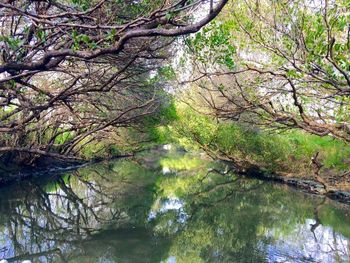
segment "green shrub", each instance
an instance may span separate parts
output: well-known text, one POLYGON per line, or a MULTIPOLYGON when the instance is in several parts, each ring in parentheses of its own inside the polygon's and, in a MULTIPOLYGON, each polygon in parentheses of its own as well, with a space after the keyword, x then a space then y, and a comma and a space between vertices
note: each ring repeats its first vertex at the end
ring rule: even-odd
POLYGON ((312 171, 311 159, 319 151, 320 160, 326 168, 336 169, 337 171, 349 169, 349 165, 346 161, 350 158, 350 147, 345 143, 329 136, 325 137, 321 137, 298 130, 292 130, 282 133, 278 133, 271 131, 266 131, 253 127, 249 127, 236 122, 220 122, 215 119, 203 114, 199 114, 190 108, 179 105, 177 110, 178 114, 177 120, 172 123, 172 125, 165 128, 167 135, 171 137, 184 147, 194 149, 199 147, 206 149, 223 156, 229 156, 236 160, 241 160, 252 164, 257 165, 268 172, 278 172, 309 175, 312 171))

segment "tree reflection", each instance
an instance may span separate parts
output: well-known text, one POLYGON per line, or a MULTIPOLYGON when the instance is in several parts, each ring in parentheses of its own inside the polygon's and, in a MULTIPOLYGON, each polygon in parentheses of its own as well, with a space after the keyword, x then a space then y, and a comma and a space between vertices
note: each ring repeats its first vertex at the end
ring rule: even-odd
POLYGON ((20 262, 27 259, 37 262, 165 262, 169 259, 181 262, 348 262, 350 247, 350 209, 332 201, 305 194, 287 187, 239 177, 222 164, 198 159, 190 155, 167 154, 163 159, 154 152, 137 158, 99 164, 61 176, 48 177, 46 182, 35 180, 19 183, 0 191, 0 232, 0 259, 5 258, 11 262, 20 262), (165 165, 170 172, 162 173, 165 165))
MULTIPOLYGON (((158 254, 159 250, 153 252, 152 245, 156 246, 156 240, 152 240, 152 235, 145 229, 144 224, 150 207, 153 201, 153 194, 151 190, 154 186, 156 175, 134 162, 126 161, 108 165, 98 165, 91 168, 85 168, 65 176, 57 176, 51 184, 40 184, 34 181, 23 183, 11 189, 11 193, 2 192, 2 196, 9 197, 1 199, 1 207, 0 228, 3 235, 0 241, 1 252, 0 257, 12 261, 19 261, 25 259, 39 259, 43 261, 56 261, 71 262, 75 257, 78 262, 88 262, 87 260, 81 261, 80 254, 90 254, 91 263, 106 252, 106 245, 113 249, 115 244, 133 242, 134 238, 132 234, 137 227, 138 238, 147 244, 143 249, 139 246, 143 253, 158 254), (104 245, 98 247, 102 250, 89 249, 90 244, 100 244, 102 239, 104 245), (16 198, 11 194, 16 192, 16 198), (124 232, 120 229, 129 229, 124 232)), ((126 257, 122 262, 127 262, 126 257)))
MULTIPOLYGON (((183 175, 186 186, 173 182, 180 180, 176 178, 170 178, 163 184, 176 185, 181 185, 182 191, 174 190, 185 204, 184 211, 189 215, 185 224, 176 219, 176 213, 170 212, 157 218, 155 223, 159 232, 171 233, 168 227, 181 230, 173 233, 173 241, 169 254, 175 257, 177 262, 348 262, 350 249, 348 232, 350 225, 349 214, 338 218, 340 222, 335 222, 327 226, 327 219, 329 215, 321 212, 326 206, 335 212, 343 211, 333 206, 333 202, 325 199, 320 201, 318 197, 312 196, 295 191, 287 187, 277 186, 235 176, 231 173, 223 173, 211 168, 210 172, 187 181, 187 176, 183 175), (334 223, 340 227, 336 233, 332 228, 334 223), (174 228, 174 224, 181 225, 174 228)), ((350 209, 344 209, 348 213, 350 209)))

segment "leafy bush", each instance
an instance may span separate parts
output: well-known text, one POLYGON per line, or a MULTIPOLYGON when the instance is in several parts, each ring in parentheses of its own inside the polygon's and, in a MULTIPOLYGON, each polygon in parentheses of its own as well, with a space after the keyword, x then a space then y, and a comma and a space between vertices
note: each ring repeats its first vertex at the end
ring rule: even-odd
POLYGON ((350 147, 345 143, 329 136, 323 137, 308 134, 302 131, 296 130, 287 131, 279 134, 275 132, 263 130, 234 122, 219 122, 214 118, 204 115, 199 114, 187 107, 179 106, 177 110, 178 116, 177 120, 173 122, 171 126, 163 127, 163 131, 167 132, 166 136, 170 137, 177 142, 186 148, 195 149, 201 148, 212 152, 220 156, 228 156, 234 160, 238 160, 255 165, 257 165, 267 172, 288 173, 307 175, 312 172, 311 158, 319 151, 320 160, 326 168, 336 169, 337 171, 344 170, 349 168, 346 162, 349 158, 350 154, 350 147))

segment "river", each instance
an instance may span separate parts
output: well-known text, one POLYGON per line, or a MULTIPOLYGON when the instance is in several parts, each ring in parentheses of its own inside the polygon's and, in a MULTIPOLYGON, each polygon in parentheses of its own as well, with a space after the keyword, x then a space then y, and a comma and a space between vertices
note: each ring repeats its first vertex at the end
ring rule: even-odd
POLYGON ((190 153, 168 146, 141 153, 132 158, 127 158, 95 164, 59 175, 51 174, 15 183, 0 190, 0 260, 5 259, 9 262, 87 262, 191 262, 350 262, 350 206, 318 196, 307 194, 284 185, 238 177, 222 163, 212 161, 202 155, 190 153))

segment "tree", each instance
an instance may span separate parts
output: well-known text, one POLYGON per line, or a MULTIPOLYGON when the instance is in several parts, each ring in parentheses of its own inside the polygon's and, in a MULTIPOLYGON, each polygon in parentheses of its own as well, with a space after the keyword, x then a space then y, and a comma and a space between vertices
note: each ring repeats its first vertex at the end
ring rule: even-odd
POLYGON ((238 120, 274 129, 300 129, 321 136, 329 135, 350 142, 350 121, 349 117, 350 101, 350 29, 349 2, 340 0, 334 1, 323 0, 318 4, 306 0, 290 1, 262 1, 234 1, 230 6, 229 11, 212 30, 200 33, 188 43, 189 49, 196 56, 205 56, 206 52, 195 48, 204 43, 216 43, 216 59, 212 64, 204 63, 196 59, 196 67, 197 76, 193 79, 207 92, 203 95, 206 104, 213 110, 212 114, 223 119, 238 120), (222 56, 228 64, 218 63, 222 56), (226 53, 230 50, 234 51, 230 54, 226 53))
POLYGON ((128 1, 100 0, 88 1, 84 0, 44 1, 11 0, 0 3, 0 21, 2 25, 0 36, 1 57, 0 70, 0 98, 1 112, 0 117, 1 153, 15 153, 26 157, 31 162, 41 155, 63 158, 75 158, 77 153, 86 145, 102 138, 109 138, 121 128, 139 124, 143 117, 154 113, 164 101, 163 83, 157 83, 152 76, 155 71, 164 64, 164 60, 169 53, 169 47, 174 37, 195 32, 216 17, 228 0, 217 1, 215 7, 212 0, 210 10, 200 21, 194 21, 191 14, 205 5, 207 1, 128 1))

